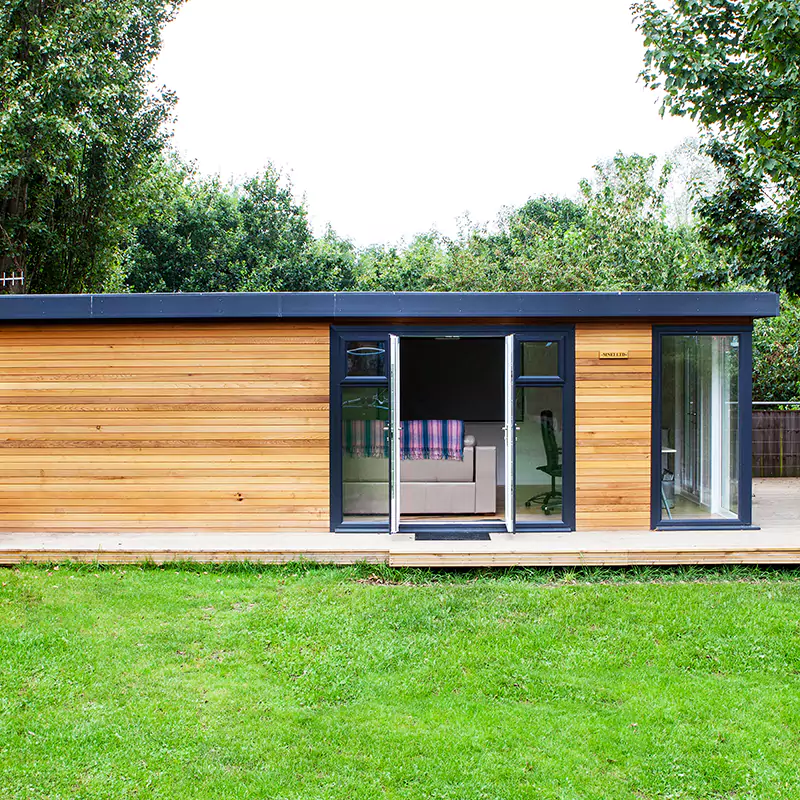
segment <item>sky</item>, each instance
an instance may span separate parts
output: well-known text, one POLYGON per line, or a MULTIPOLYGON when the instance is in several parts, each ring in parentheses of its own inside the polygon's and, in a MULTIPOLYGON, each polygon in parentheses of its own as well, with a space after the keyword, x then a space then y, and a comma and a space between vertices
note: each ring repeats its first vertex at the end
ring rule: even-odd
POLYGON ((271 161, 290 178, 297 198, 304 197, 315 232, 322 233, 327 225, 359 246, 406 241, 432 228, 454 236, 466 217, 477 223, 493 223, 502 209, 541 194, 576 196, 579 179, 590 176, 592 165, 618 152, 663 155, 697 130, 689 120, 659 116, 657 96, 636 79, 642 66, 643 44, 631 20, 630 0, 437 0, 392 2, 349 0, 189 0, 164 33, 163 50, 155 66, 156 78, 179 95, 173 145, 203 173, 237 179, 254 174, 271 161))

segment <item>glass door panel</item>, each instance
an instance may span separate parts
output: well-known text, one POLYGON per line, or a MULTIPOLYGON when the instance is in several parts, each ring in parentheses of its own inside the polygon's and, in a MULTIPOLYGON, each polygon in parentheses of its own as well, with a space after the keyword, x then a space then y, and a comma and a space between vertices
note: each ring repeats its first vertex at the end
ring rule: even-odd
POLYGON ((739 416, 739 337, 735 335, 695 335, 669 334, 662 337, 661 376, 660 462, 661 466, 660 506, 662 520, 711 519, 730 519, 738 516, 739 451, 738 444, 739 416))
POLYGON ((575 522, 574 489, 575 422, 574 417, 574 340, 572 331, 542 331, 517 334, 516 370, 514 390, 515 466, 513 474, 516 523, 516 530, 557 527, 573 528, 575 522))
POLYGON ((387 522, 389 505, 389 392, 387 386, 344 386, 342 390, 341 416, 342 420, 342 509, 344 522, 387 522))
POLYGON ((564 425, 563 410, 563 386, 517 386, 515 400, 516 432, 516 464, 515 479, 517 504, 516 513, 517 523, 543 523, 563 520, 562 498, 564 425))
POLYGON ((718 345, 720 352, 720 368, 721 404, 720 411, 722 419, 721 448, 722 455, 721 472, 727 479, 723 479, 721 490, 721 508, 738 517, 739 511, 739 407, 739 347, 727 342, 724 337, 718 337, 718 345))

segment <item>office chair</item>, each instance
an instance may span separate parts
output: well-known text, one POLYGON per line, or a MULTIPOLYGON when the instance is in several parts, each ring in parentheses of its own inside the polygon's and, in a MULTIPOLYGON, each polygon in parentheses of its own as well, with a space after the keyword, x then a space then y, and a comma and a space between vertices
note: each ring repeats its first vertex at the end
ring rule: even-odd
POLYGON ((556 478, 562 478, 562 464, 560 460, 558 444, 556 438, 552 410, 543 410, 540 417, 541 423, 541 430, 547 464, 536 468, 551 477, 551 487, 549 491, 538 494, 526 501, 525 506, 530 507, 536 503, 541 503, 542 512, 548 515, 554 510, 562 506, 562 492, 556 489, 556 478))

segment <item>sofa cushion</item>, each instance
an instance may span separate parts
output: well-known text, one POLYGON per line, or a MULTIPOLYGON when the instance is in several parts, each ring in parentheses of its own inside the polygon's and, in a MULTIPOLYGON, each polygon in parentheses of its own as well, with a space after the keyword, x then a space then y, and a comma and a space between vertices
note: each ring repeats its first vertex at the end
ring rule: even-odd
POLYGON ((400 492, 400 503, 401 513, 405 515, 414 514, 462 514, 475 513, 475 484, 463 482, 402 482, 400 492))
MULTIPOLYGON (((401 481, 406 482, 472 482, 474 478, 474 447, 465 447, 463 461, 447 460, 402 460, 400 469, 401 481)), ((388 458, 358 458, 345 453, 343 460, 343 482, 388 482, 388 458)))
POLYGON ((474 482, 474 447, 464 447, 464 460, 405 460, 401 462, 400 473, 402 482, 423 482, 427 483, 446 482, 474 482))

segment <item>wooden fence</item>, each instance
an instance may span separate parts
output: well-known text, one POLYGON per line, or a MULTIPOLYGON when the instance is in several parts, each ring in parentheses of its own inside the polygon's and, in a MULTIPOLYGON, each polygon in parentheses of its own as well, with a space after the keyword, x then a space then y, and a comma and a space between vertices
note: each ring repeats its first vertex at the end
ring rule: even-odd
POLYGON ((753 410, 753 477, 800 477, 800 410, 781 411, 753 410))

